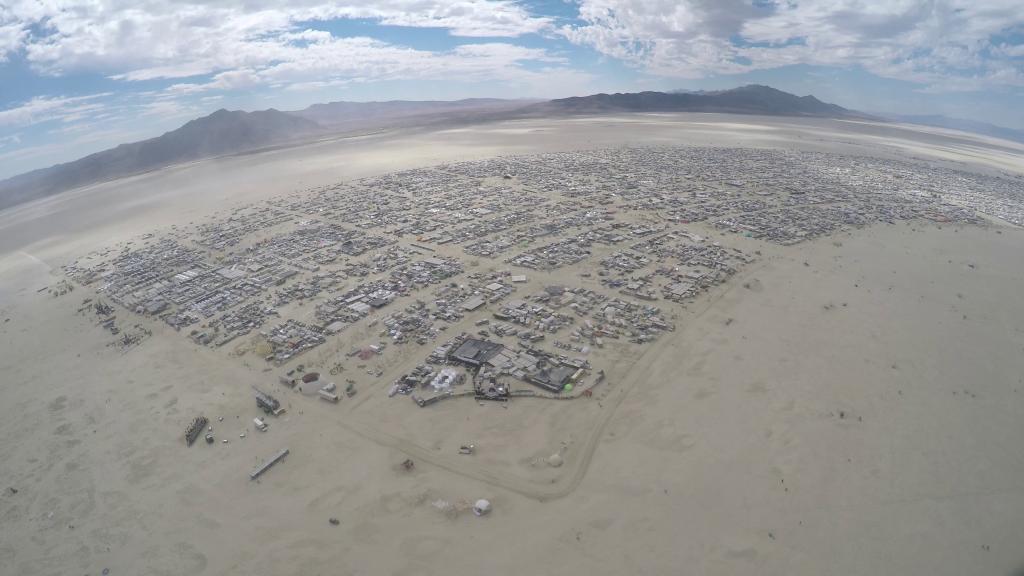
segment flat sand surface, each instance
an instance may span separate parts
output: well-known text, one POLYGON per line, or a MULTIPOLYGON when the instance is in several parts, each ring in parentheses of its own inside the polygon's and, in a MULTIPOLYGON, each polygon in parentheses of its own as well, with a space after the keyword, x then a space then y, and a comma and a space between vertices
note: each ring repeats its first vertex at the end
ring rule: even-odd
POLYGON ((411 574, 1020 574, 1024 559, 1024 230, 1000 225, 983 228, 918 222, 872 226, 786 248, 745 239, 744 251, 761 250, 760 259, 677 314, 677 329, 630 358, 617 358, 605 386, 591 398, 562 402, 520 398, 506 405, 451 401, 423 409, 387 401, 384 388, 365 388, 336 406, 281 392, 289 410, 264 434, 253 432, 251 386, 276 376, 262 365, 196 346, 165 327, 126 354, 112 347, 93 317, 75 314, 88 290, 57 298, 37 291, 60 280, 59 266, 90 251, 235 205, 336 181, 442 162, 523 153, 652 144, 778 147, 916 159, 988 172, 1024 174, 1023 148, 1004 141, 862 123, 713 115, 641 115, 614 118, 531 121, 380 134, 198 163, 100 185, 0 213, 0 574, 220 575, 411 574), (229 444, 184 446, 180 433, 200 411, 229 444), (433 502, 492 501, 491 515, 442 514, 433 502), (259 462, 286 446, 290 456, 255 483, 247 475, 259 462), (559 469, 541 463, 553 451, 566 455, 559 469), (478 452, 461 457, 458 446, 472 442, 478 452), (411 472, 398 465, 408 457, 417 463, 411 472))

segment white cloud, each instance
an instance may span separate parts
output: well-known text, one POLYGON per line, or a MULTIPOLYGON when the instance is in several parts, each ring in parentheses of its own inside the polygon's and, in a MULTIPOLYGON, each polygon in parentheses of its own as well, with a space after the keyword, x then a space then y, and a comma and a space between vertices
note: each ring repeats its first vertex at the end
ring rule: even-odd
POLYGON ((4 62, 8 59, 8 55, 18 50, 24 41, 27 35, 27 31, 19 24, 3 24, 3 20, 0 16, 0 63, 4 62))
POLYGON ((315 91, 352 85, 354 80, 346 79, 336 79, 327 81, 318 80, 303 82, 294 82, 284 87, 285 90, 294 92, 309 91, 315 91))
POLYGON ((0 110, 0 126, 26 126, 52 120, 73 121, 87 114, 96 112, 104 107, 102 104, 94 101, 110 95, 110 92, 76 97, 36 97, 26 102, 11 108, 0 110))
POLYGON ((999 56, 1009 58, 1024 58, 1024 44, 1013 45, 1002 43, 992 48, 993 52, 994 53, 999 56))
POLYGON ((180 118, 185 118, 195 116, 199 110, 195 107, 175 100, 159 100, 142 105, 138 113, 139 117, 180 118))
POLYGON ((8 135, 0 136, 0 149, 4 148, 10 145, 18 146, 21 142, 21 135, 17 133, 8 135))
MULTIPOLYGON (((456 79, 461 82, 493 81, 533 85, 540 76, 548 76, 559 67, 564 74, 573 73, 566 68, 564 59, 550 55, 547 51, 500 42, 462 45, 448 51, 438 52, 419 50, 395 45, 364 37, 342 38, 328 36, 315 38, 299 45, 288 43, 278 47, 276 59, 267 65, 217 73, 210 81, 173 84, 167 92, 181 95, 220 90, 246 89, 258 86, 282 86, 294 90, 319 89, 362 82, 397 80, 425 80, 456 79), (526 63, 546 69, 530 70, 526 63)), ((577 81, 582 73, 574 73, 577 81)))
POLYGON ((364 8, 361 15, 356 17, 379 18, 382 24, 400 26, 427 27, 437 27, 449 29, 453 35, 469 37, 498 37, 517 36, 528 33, 535 33, 545 30, 551 23, 550 18, 533 16, 515 2, 505 1, 466 0, 460 1, 438 2, 425 10, 416 9, 430 3, 418 2, 393 2, 373 8, 364 8))
POLYGON ((160 0, 73 0, 69 2, 39 2, 35 0, 13 0, 9 6, 0 7, 0 55, 23 49, 29 62, 39 70, 52 74, 81 70, 97 71, 128 80, 183 77, 268 64, 283 56, 288 47, 301 42, 323 42, 331 36, 323 31, 296 32, 300 23, 349 18, 371 19, 383 24, 447 29, 451 35, 471 37, 513 37, 549 29, 551 20, 533 15, 514 0, 376 0, 338 3, 315 0, 276 2, 268 0, 229 0, 212 4, 199 1, 167 2, 160 0), (36 26, 37 33, 28 34, 29 27, 36 26))
POLYGON ((579 0, 579 12, 584 24, 561 27, 561 33, 572 41, 629 62, 649 72, 663 76, 690 77, 737 73, 798 63, 828 66, 860 66, 877 75, 919 82, 936 91, 1024 85, 1020 56, 1024 54, 1023 46, 995 42, 1009 31, 1024 29, 1024 13, 1019 0, 824 0, 813 2, 752 2, 737 0, 579 0))
MULTIPOLYGON (((28 63, 40 74, 59 75, 75 72, 100 73, 120 82, 176 81, 155 99, 182 98, 201 93, 240 91, 264 86, 289 89, 313 89, 384 80, 455 78, 460 81, 520 82, 535 87, 539 68, 565 68, 566 62, 542 49, 521 47, 505 41, 461 44, 450 50, 421 50, 364 37, 342 37, 308 27, 314 22, 359 18, 382 24, 445 29, 450 35, 466 37, 513 37, 552 29, 552 19, 530 13, 518 0, 377 0, 334 3, 321 0, 298 0, 286 3, 267 0, 227 0, 210 4, 195 0, 174 4, 156 0, 74 0, 54 3, 31 0, 13 0, 9 6, 0 8, 0 25, 18 32, 8 44, 23 52, 28 63)), ((0 43, 0 52, 12 50, 0 43)))

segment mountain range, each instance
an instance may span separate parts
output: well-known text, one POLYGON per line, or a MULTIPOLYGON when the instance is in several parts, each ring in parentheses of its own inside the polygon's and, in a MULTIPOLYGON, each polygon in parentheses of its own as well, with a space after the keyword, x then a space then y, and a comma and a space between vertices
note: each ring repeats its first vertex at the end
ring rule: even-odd
POLYGON ((483 112, 500 112, 520 108, 534 101, 478 98, 453 101, 396 101, 374 102, 350 102, 342 101, 311 105, 305 109, 290 114, 313 121, 326 128, 335 128, 374 124, 384 121, 432 116, 441 116, 450 113, 483 112))
POLYGON ((602 94, 553 100, 531 106, 530 111, 545 114, 596 114, 622 112, 704 112, 842 118, 877 119, 833 104, 823 102, 810 95, 801 97, 766 86, 758 85, 749 85, 728 90, 709 92, 651 92, 602 94))
POLYGON ((999 138, 1024 144, 1024 130, 1008 128, 978 121, 948 117, 940 115, 885 115, 884 117, 895 121, 928 126, 951 129, 999 138))
MULTIPOLYGON (((121 145, 69 162, 15 176, 0 182, 0 210, 12 206, 75 188, 201 159, 299 143, 360 130, 418 126, 457 121, 467 122, 536 117, 648 112, 705 112, 877 120, 882 119, 818 100, 813 96, 797 96, 766 86, 751 85, 727 90, 707 92, 650 92, 603 94, 543 101, 484 99, 444 101, 335 102, 313 105, 300 111, 286 112, 273 109, 251 112, 221 110, 197 119, 155 138, 121 145)), ((1024 133, 978 123, 940 124, 940 117, 901 117, 893 119, 980 132, 1024 142, 1024 133)))
POLYGON ((220 110, 190 121, 178 128, 151 139, 125 144, 72 161, 25 173, 0 181, 0 210, 19 204, 75 188, 197 160, 299 143, 355 130, 389 128, 448 121, 460 116, 480 120, 531 104, 530 100, 469 99, 457 101, 336 102, 314 105, 299 111, 285 112, 274 109, 252 112, 220 110))
POLYGON ((221 109, 207 116, 189 121, 179 128, 154 138, 122 145, 86 156, 80 159, 19 175, 0 182, 0 209, 74 188, 190 161, 297 141, 322 132, 323 128, 313 121, 273 109, 253 112, 231 111, 221 109))

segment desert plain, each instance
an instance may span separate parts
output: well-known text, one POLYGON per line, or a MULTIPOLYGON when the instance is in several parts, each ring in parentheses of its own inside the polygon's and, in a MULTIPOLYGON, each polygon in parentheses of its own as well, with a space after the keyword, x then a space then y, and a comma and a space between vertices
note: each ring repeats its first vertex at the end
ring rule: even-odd
MULTIPOLYGON (((726 277, 681 301, 651 300, 674 327, 641 344, 616 341, 587 350, 592 384, 599 369, 607 375, 591 392, 563 401, 537 396, 494 402, 458 397, 421 408, 404 396, 388 397, 393 382, 458 332, 475 332, 501 305, 472 311, 423 344, 392 345, 365 361, 347 352, 380 338, 378 320, 394 310, 374 311, 303 355, 271 363, 259 349, 259 329, 216 348, 195 341, 160 318, 115 306, 118 322, 147 336, 124 348, 82 302, 103 297, 102 282, 77 283, 67 271, 96 253, 130 251, 218 214, 351 182, 374 182, 399 171, 547 155, 549 167, 578 152, 595 158, 649 149, 668 156, 703 150, 782 152, 914 165, 920 174, 974 174, 1024 188, 1024 146, 960 133, 892 124, 709 114, 663 114, 526 120, 374 132, 180 166, 85 188, 0 212, 0 572, 7 574, 256 574, 1021 574, 1024 557, 1024 229, 977 206, 945 205, 975 214, 966 222, 945 215, 845 224, 797 242, 777 243, 716 216, 690 221, 636 205, 625 187, 599 191, 607 220, 741 251, 746 260, 726 277), (340 384, 353 379, 357 392, 333 405, 284 387, 278 377, 300 364, 340 384), (288 409, 258 433, 252 385, 272 392, 288 409), (217 441, 186 446, 181 433, 198 413, 208 417, 217 441), (283 447, 290 455, 254 482, 248 474, 283 447), (465 505, 482 498, 492 503, 491 513, 477 517, 465 505)), ((620 296, 598 273, 600 262, 629 246, 595 244, 584 259, 548 268, 524 268, 508 260, 561 237, 559 233, 490 258, 466 255, 464 243, 431 244, 412 233, 395 240, 425 257, 457 259, 465 266, 445 284, 475 273, 526 275, 510 300, 562 285, 620 296)), ((548 198, 520 174, 494 170, 476 180, 543 197, 554 209, 578 208, 593 196, 548 198)), ((355 278, 302 302, 289 302, 281 313, 311 323, 316 303, 359 282, 355 278)), ((733 184, 711 186, 726 199, 733 184)), ((389 224, 366 232, 386 238, 389 224)), ((571 326, 547 340, 567 340, 571 326)))

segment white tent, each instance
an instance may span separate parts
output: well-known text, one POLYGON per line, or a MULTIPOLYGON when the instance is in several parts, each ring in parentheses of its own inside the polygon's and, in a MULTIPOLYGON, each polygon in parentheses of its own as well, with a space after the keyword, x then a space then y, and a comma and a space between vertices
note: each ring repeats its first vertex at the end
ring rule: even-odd
POLYGON ((488 500, 484 499, 480 499, 476 501, 473 507, 473 511, 476 516, 482 516, 490 512, 491 508, 491 504, 488 500))

